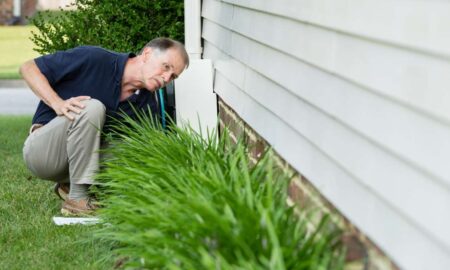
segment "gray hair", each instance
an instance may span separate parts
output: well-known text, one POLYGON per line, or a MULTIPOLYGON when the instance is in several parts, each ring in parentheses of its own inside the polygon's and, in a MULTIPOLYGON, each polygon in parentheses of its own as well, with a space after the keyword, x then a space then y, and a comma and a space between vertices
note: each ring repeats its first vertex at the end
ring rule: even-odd
POLYGON ((154 39, 149 42, 143 47, 139 53, 141 55, 144 50, 144 49, 149 47, 150 48, 158 50, 160 52, 164 52, 168 50, 169 49, 175 49, 179 52, 182 57, 184 61, 186 69, 189 65, 189 57, 186 50, 184 46, 181 42, 168 38, 163 37, 159 37, 154 39))

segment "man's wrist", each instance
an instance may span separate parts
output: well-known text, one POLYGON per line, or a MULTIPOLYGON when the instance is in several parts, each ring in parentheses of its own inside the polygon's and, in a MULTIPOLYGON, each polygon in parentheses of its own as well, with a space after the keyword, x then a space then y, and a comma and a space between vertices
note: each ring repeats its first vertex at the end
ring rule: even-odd
POLYGON ((63 100, 61 98, 57 97, 50 99, 47 100, 47 102, 43 101, 54 110, 56 111, 56 109, 63 100))

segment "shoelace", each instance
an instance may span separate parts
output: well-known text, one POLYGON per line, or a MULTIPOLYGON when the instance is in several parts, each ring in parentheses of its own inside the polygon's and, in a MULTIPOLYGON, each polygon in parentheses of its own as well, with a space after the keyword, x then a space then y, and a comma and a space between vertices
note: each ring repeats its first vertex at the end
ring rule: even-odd
POLYGON ((90 196, 87 200, 86 204, 87 208, 91 209, 92 210, 98 209, 98 207, 97 202, 92 198, 90 196))

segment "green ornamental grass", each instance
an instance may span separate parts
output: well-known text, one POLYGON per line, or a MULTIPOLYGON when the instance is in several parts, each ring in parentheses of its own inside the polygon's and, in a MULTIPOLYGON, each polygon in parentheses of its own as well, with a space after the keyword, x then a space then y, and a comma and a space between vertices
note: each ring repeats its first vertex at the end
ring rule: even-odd
POLYGON ((327 219, 323 218, 314 232, 309 229, 304 214, 299 214, 286 204, 286 193, 289 177, 274 168, 270 152, 252 166, 244 143, 231 144, 226 134, 217 139, 213 134, 207 141, 190 129, 182 129, 172 126, 169 132, 156 127, 148 117, 141 117, 138 122, 128 119, 125 124, 116 126, 118 131, 107 152, 108 158, 99 179, 105 187, 100 195, 104 207, 99 214, 106 225, 97 232, 97 237, 109 240, 116 255, 120 258, 125 267, 135 269, 341 269, 343 264, 343 253, 337 240, 338 234, 329 230, 327 219))

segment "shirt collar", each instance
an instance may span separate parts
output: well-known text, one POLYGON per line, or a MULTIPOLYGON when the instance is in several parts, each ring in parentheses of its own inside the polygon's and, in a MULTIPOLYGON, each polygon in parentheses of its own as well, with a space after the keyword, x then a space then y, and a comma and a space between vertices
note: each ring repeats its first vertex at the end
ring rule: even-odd
POLYGON ((120 85, 122 81, 123 76, 126 63, 128 60, 128 59, 132 58, 136 56, 136 54, 132 53, 119 53, 117 58, 115 70, 115 82, 120 85))

